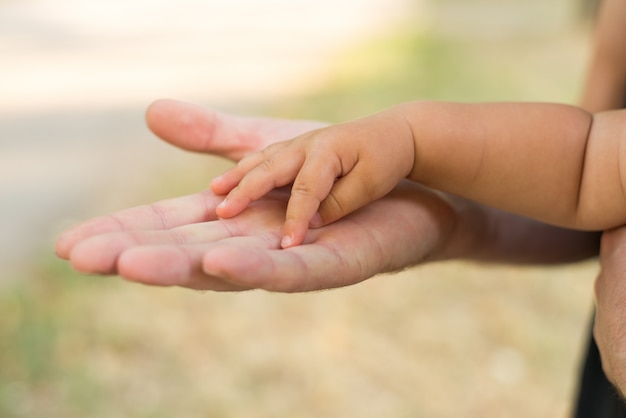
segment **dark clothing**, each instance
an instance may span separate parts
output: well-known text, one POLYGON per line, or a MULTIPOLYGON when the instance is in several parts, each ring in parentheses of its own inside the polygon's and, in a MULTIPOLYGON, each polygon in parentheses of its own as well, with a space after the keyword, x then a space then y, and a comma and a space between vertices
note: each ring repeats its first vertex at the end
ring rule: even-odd
POLYGON ((599 352, 593 336, 590 337, 585 361, 581 370, 581 378, 579 384, 579 390, 577 404, 574 413, 574 418, 626 418, 626 404, 620 397, 617 391, 607 379, 602 368, 599 352))
MULTIPOLYGON (((573 417, 576 418, 626 418, 626 404, 625 400, 621 398, 618 392, 608 380, 603 371, 599 351, 592 332, 590 332, 589 344, 587 349, 586 358, 582 366, 579 387, 578 397, 573 417)), ((623 107, 626 108, 626 101, 623 107)))

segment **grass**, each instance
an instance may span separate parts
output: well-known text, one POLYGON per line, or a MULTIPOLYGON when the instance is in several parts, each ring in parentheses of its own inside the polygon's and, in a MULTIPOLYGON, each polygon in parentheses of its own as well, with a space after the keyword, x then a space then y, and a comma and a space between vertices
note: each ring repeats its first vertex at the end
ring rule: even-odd
MULTIPOLYGON (((591 283, 597 266, 592 262, 562 267, 481 266, 461 262, 427 265, 393 275, 378 277, 351 288, 303 295, 278 295, 261 292, 218 294, 136 286, 114 278, 84 277, 46 253, 40 262, 0 290, 0 416, 5 417, 232 417, 451 417, 499 416, 508 417, 564 417, 569 409, 591 305, 591 283)), ((269 115, 338 121, 369 113, 399 102, 416 98, 450 100, 547 100, 575 102, 582 76, 585 44, 579 31, 573 30, 540 36, 505 35, 484 40, 478 32, 462 37, 434 29, 422 32, 402 28, 387 37, 372 40, 336 59, 336 67, 321 88, 293 99, 263 104, 259 110, 269 115), (561 74, 565 61, 572 70, 561 74)), ((146 201, 204 188, 209 171, 204 159, 190 159, 167 167, 135 198, 146 201)))

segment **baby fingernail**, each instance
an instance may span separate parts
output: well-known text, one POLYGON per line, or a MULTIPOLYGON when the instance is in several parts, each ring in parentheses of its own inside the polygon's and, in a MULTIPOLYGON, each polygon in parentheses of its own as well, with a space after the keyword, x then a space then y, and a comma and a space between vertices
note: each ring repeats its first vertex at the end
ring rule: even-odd
POLYGON ((281 241, 281 247, 284 248, 291 246, 292 242, 293 242, 291 237, 289 236, 284 236, 281 241))
POLYGON ((223 178, 223 175, 218 175, 220 176, 215 177, 210 181, 210 185, 211 187, 215 187, 217 185, 222 182, 223 178))
POLYGON ((227 199, 224 199, 222 202, 217 205, 217 209, 222 209, 226 207, 228 203, 227 199))

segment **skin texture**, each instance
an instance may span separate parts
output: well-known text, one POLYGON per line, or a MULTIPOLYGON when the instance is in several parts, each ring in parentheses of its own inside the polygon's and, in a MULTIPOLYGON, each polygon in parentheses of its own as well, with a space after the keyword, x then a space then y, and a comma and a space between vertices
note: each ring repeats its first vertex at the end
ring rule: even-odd
POLYGON ((528 103, 490 103, 470 104, 413 101, 362 119, 317 130, 269 147, 244 159, 235 167, 213 181, 212 188, 218 194, 229 193, 218 209, 219 216, 230 218, 240 213, 251 202, 273 189, 293 183, 292 191, 287 210, 282 247, 301 244, 308 228, 328 224, 385 195, 404 177, 433 188, 546 222, 577 229, 600 230, 626 224, 625 197, 626 165, 620 160, 626 140, 626 111, 605 112, 592 115, 582 109, 567 105, 528 103))
MULTIPOLYGON (((148 284, 218 290, 241 290, 256 288, 286 292, 307 291, 350 285, 380 273, 398 270, 423 262, 455 258, 467 258, 490 261, 554 263, 585 258, 597 252, 597 238, 592 235, 557 228, 433 192, 411 182, 402 182, 388 195, 333 223, 316 229, 309 234, 305 245, 280 250, 281 229, 288 193, 278 190, 257 201, 239 216, 231 219, 218 219, 215 210, 222 198, 209 191, 129 209, 110 215, 89 220, 64 232, 57 241, 56 250, 60 258, 68 259, 77 270, 95 274, 118 274, 127 279, 148 284)), ((210 152, 217 148, 222 155, 236 156, 292 134, 300 127, 304 132, 312 123, 255 118, 251 119, 225 115, 187 103, 165 100, 152 104, 147 113, 147 121, 153 131, 171 143, 193 151, 210 152)))
MULTIPOLYGON (((449 204, 428 190, 421 191, 410 185, 401 185, 388 199, 341 222, 318 230, 302 248, 289 251, 278 251, 287 193, 277 191, 256 203, 240 216, 231 220, 216 220, 215 208, 221 199, 209 191, 127 210, 111 215, 90 220, 63 233, 57 241, 56 252, 62 258, 68 259, 77 270, 97 274, 119 274, 125 278, 149 284, 185 286, 198 289, 233 290, 256 288, 288 292, 314 290, 352 284, 382 272, 404 268, 438 252, 457 251, 451 244, 443 248, 453 235, 461 232, 449 204), (415 241, 415 237, 420 237, 420 243, 409 248, 406 243, 415 241), (385 235, 387 228, 398 232, 385 235), (387 216, 392 211, 399 216, 387 216)), ((294 130, 308 131, 313 123, 238 117, 221 114, 189 104, 171 101, 161 101, 151 106, 147 113, 148 124, 158 135, 183 148, 201 151, 214 151, 235 158, 242 153, 294 134, 294 130)))
POLYGON ((261 197, 274 188, 292 184, 281 246, 285 248, 303 243, 309 225, 318 227, 334 221, 374 200, 381 198, 392 190, 398 182, 409 174, 413 165, 413 143, 410 130, 402 114, 392 111, 387 111, 354 121, 308 132, 292 140, 274 144, 241 160, 237 166, 212 181, 211 186, 215 193, 228 195, 217 209, 220 216, 230 218, 242 212, 251 202, 261 197))

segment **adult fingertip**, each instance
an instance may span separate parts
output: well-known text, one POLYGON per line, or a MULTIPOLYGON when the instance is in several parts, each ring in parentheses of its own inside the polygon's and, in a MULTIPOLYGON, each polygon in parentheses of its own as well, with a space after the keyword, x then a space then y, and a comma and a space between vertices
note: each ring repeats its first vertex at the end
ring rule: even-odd
POLYGON ((71 245, 66 234, 63 234, 57 238, 54 249, 56 256, 61 259, 68 260, 71 248, 71 245))
POLYGON ((85 231, 84 224, 79 224, 63 231, 56 240, 54 249, 57 256, 63 259, 68 260, 72 251, 73 247, 83 240, 89 237, 88 230, 85 231))
POLYGON ((225 245, 225 246, 215 248, 205 254, 202 261, 202 271, 207 275, 213 277, 242 289, 249 289, 262 287, 268 277, 274 277, 268 270, 268 261, 264 252, 253 249, 225 245))
POLYGON ((108 274, 113 274, 115 271, 115 258, 108 257, 100 252, 92 242, 87 241, 79 243, 72 248, 69 254, 69 260, 72 268, 79 272, 87 274, 99 274, 103 275, 108 274))
POLYGON ((147 108, 146 113, 154 112, 156 111, 167 110, 171 104, 183 103, 181 101, 169 98, 159 98, 150 103, 147 108))
POLYGON ((159 118, 168 104, 173 101, 169 99, 157 99, 148 105, 145 112, 144 117, 149 127, 152 127, 155 119, 159 118))
POLYGON ((120 255, 117 261, 118 274, 126 280, 152 285, 164 286, 181 285, 190 277, 190 268, 188 264, 188 260, 181 252, 174 249, 166 248, 144 247, 138 247, 127 250, 120 255))

